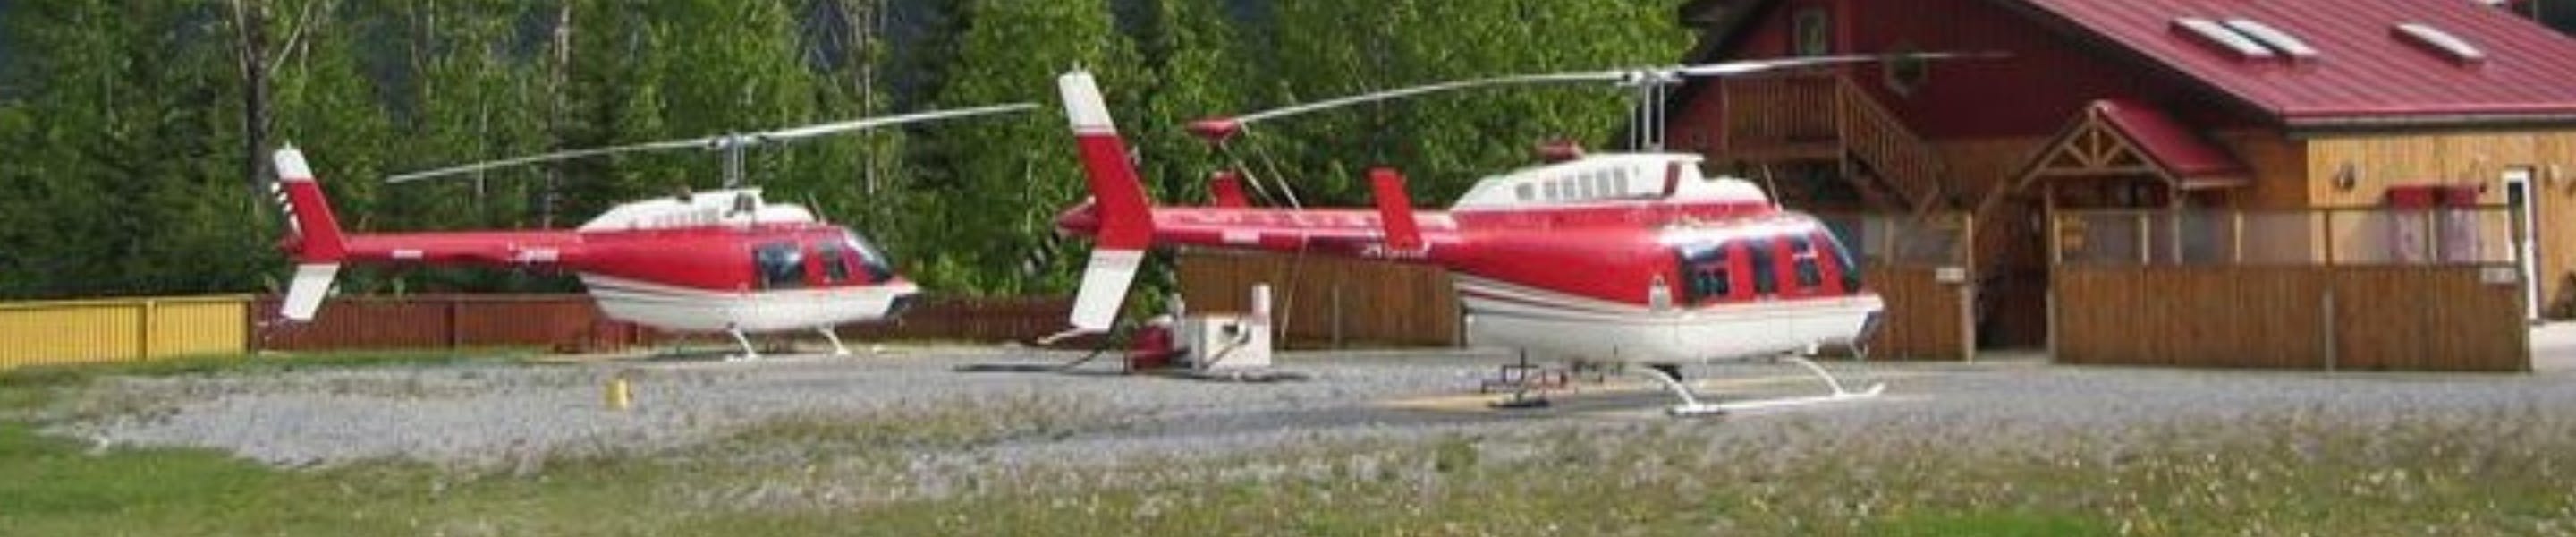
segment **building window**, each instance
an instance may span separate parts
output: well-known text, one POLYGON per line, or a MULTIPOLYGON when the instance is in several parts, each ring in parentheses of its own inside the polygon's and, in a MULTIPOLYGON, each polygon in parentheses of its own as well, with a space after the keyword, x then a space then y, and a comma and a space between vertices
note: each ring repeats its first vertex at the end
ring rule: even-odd
POLYGON ((1921 49, 1909 43, 1901 43, 1890 49, 1895 57, 1883 63, 1883 81, 1888 89, 1899 95, 1910 95, 1928 80, 1930 61, 1915 55, 1920 53, 1921 49))
POLYGON ((1830 17, 1825 9, 1820 7, 1801 9, 1793 17, 1793 55, 1802 56, 1819 56, 1832 54, 1832 31, 1830 17))

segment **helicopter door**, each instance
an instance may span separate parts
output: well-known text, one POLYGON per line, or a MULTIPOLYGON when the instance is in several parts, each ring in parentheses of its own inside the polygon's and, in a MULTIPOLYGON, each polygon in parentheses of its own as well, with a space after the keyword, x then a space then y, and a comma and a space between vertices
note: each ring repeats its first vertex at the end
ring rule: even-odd
POLYGON ((766 290, 792 289, 806 287, 808 278, 805 255, 800 244, 796 242, 773 242, 756 245, 753 254, 754 267, 759 289, 766 290))
POLYGON ((853 267, 857 264, 854 253, 840 240, 823 239, 811 242, 810 245, 820 269, 815 272, 821 275, 820 286, 838 286, 856 283, 865 283, 853 279, 853 267))
POLYGON ((1743 240, 1742 248, 1747 258, 1754 299, 1775 298, 1781 294, 1781 266, 1778 262, 1780 257, 1775 249, 1776 245, 1773 240, 1766 238, 1743 240))

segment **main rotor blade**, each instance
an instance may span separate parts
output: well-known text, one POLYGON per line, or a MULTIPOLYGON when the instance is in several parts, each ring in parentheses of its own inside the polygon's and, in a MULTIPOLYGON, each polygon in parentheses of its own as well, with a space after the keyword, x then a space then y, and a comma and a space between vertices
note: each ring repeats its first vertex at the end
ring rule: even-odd
POLYGON ((950 118, 967 117, 1030 110, 1038 107, 1032 103, 1015 103, 1009 104, 950 110, 933 111, 796 127, 754 134, 755 138, 771 141, 785 141, 843 132, 950 118))
POLYGON ((1526 85, 1583 82, 1609 82, 1629 86, 1676 83, 1687 77, 1720 77, 1737 76, 1775 70, 1828 65, 1916 59, 1998 58, 2006 55, 1994 52, 1963 53, 1941 52, 1879 55, 1844 55, 1752 60, 1655 68, 1504 76, 1428 84, 1363 94, 1289 106, 1230 117, 1215 117, 1195 122, 1189 129, 1194 133, 1212 140, 1222 140, 1239 134, 1243 126, 1260 121, 1298 115, 1352 105, 1441 92, 1502 85, 1526 85))
POLYGON ((1296 115, 1345 106, 1432 93, 1492 86, 1603 81, 1617 81, 1629 75, 1624 71, 1601 71, 1595 72, 1563 73, 1493 77, 1422 85, 1345 97, 1272 109, 1233 117, 1232 121, 1241 124, 1296 115))
POLYGON ((396 175, 386 178, 387 183, 400 183, 506 167, 554 161, 640 151, 661 150, 696 147, 709 147, 722 137, 707 137, 693 139, 652 142, 610 147, 574 150, 505 159, 396 175))
POLYGON ((914 113, 794 127, 763 132, 714 136, 565 151, 483 162, 446 168, 395 175, 385 179, 389 183, 400 183, 513 166, 632 152, 691 148, 720 149, 732 144, 747 146, 770 142, 790 141, 830 134, 927 121, 1029 110, 1037 106, 1028 102, 1010 104, 914 113))
POLYGON ((1692 77, 1722 77, 1746 75, 1773 70, 1832 65, 1894 61, 1912 59, 1930 60, 1945 59, 2000 58, 2006 55, 1998 52, 1924 52, 1880 55, 1839 55, 1751 60, 1679 66, 1663 71, 1673 76, 1692 77))

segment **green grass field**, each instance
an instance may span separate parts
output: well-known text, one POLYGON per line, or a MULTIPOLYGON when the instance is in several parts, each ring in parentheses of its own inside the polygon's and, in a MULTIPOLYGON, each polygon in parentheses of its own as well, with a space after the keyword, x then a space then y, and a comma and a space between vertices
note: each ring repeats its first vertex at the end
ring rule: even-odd
MULTIPOLYGON (((2576 522, 2576 421, 2540 409, 2364 428, 2296 414, 2219 422, 2148 425, 2119 439, 2067 438, 2038 445, 2003 447, 1900 438, 1802 439, 1809 452, 1772 452, 1765 440, 1829 433, 1793 426, 1747 441, 1711 442, 1694 423, 1655 423, 1503 440, 1452 436, 1419 442, 1347 442, 1285 447, 1261 456, 1153 467, 1046 466, 954 486, 951 495, 867 500, 871 487, 899 480, 905 452, 965 451, 1003 441, 1039 441, 1093 424, 1085 410, 1042 400, 997 401, 999 407, 844 416, 802 416, 749 426, 722 440, 668 452, 615 456, 570 453, 513 468, 455 469, 394 460, 314 469, 276 469, 202 450, 93 449, 81 440, 41 436, 36 412, 102 374, 239 374, 270 366, 216 360, 211 364, 0 374, 11 414, 0 430, 0 533, 17 535, 796 535, 817 534, 1201 535, 1214 534, 1345 535, 2193 535, 2570 534, 2576 522)), ((331 368, 437 361, 437 357, 319 358, 331 368)))

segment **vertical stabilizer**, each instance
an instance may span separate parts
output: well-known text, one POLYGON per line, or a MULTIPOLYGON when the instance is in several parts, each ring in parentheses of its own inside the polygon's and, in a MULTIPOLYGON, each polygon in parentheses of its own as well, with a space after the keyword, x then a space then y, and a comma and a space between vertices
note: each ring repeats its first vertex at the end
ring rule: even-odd
POLYGON ((345 237, 302 153, 292 146, 275 151, 273 160, 279 180, 271 184, 272 192, 288 217, 287 222, 292 238, 288 252, 300 262, 339 262, 346 254, 345 237))
POLYGON ((310 321, 318 310, 347 254, 346 239, 301 152, 288 146, 274 153, 274 164, 279 180, 271 185, 277 200, 283 206, 292 237, 286 249, 298 264, 280 311, 281 316, 295 321, 310 321))
POLYGON ((1112 326, 1152 238, 1151 206, 1127 150, 1091 73, 1076 70, 1059 77, 1059 88, 1068 119, 1077 140, 1088 187, 1099 222, 1098 235, 1068 322, 1078 331, 1108 331, 1112 326))
POLYGON ((1391 168, 1372 168, 1369 173, 1382 228, 1382 236, 1387 247, 1400 251, 1417 251, 1425 245, 1406 188, 1405 180, 1401 174, 1391 168))

